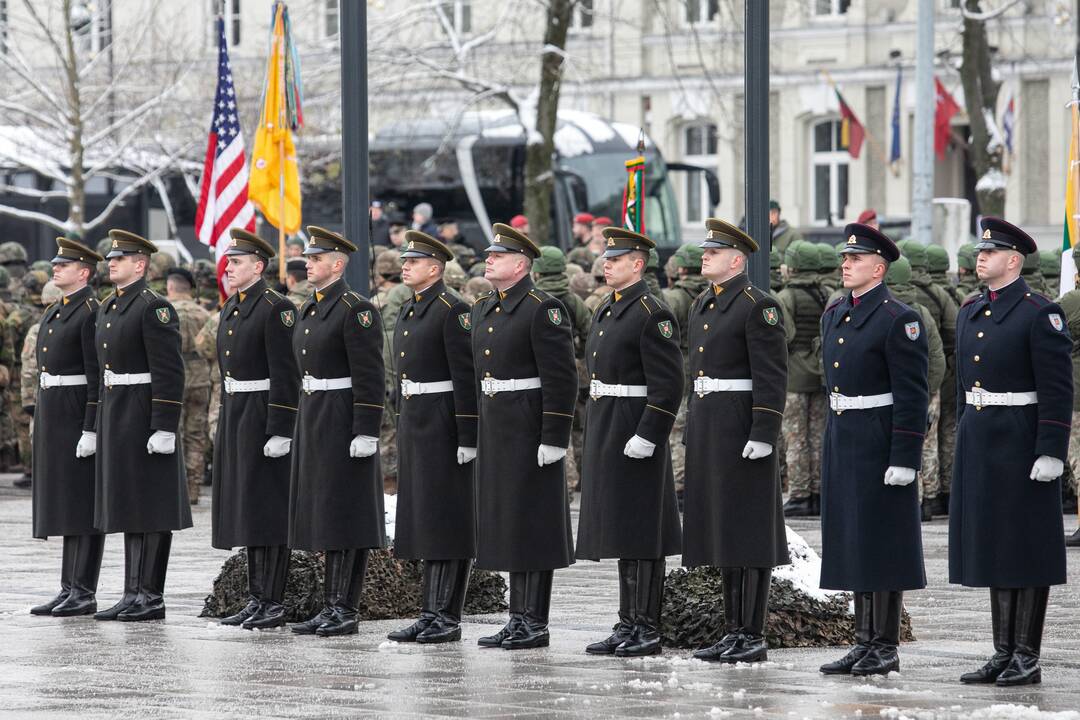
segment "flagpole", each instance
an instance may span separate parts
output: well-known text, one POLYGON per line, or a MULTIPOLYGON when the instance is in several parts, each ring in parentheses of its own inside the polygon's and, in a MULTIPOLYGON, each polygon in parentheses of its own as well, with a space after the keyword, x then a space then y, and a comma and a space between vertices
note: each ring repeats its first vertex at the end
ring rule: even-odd
MULTIPOLYGON (((278 215, 279 219, 278 256, 278 267, 279 283, 285 285, 287 266, 286 256, 285 219, 285 138, 282 129, 288 122, 287 118, 283 119, 281 109, 284 104, 287 111, 285 66, 286 62, 285 53, 287 49, 284 45, 284 18, 281 17, 283 35, 274 38, 280 58, 279 77, 279 86, 280 98, 277 130, 279 138, 278 145, 279 175, 279 200, 278 215)), ((278 13, 282 11, 285 3, 278 1, 279 8, 278 13)), ((275 22, 276 27, 278 17, 276 13, 275 22)))

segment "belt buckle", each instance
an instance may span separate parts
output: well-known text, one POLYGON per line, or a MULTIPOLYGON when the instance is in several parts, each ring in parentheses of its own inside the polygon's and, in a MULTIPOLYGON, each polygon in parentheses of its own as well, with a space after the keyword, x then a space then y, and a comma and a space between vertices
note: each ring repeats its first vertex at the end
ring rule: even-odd
POLYGON ((402 380, 402 397, 405 399, 410 399, 413 393, 409 389, 413 382, 408 380, 402 380))
POLYGON ((307 395, 311 395, 313 391, 310 382, 311 375, 305 375, 302 379, 302 389, 307 395))
POLYGON ((230 395, 234 394, 234 388, 232 379, 227 377, 224 384, 225 386, 225 390, 226 394, 230 395))
POLYGON ((599 399, 600 396, 599 391, 600 381, 596 380, 592 380, 590 383, 590 387, 589 392, 591 399, 595 401, 599 399))
POLYGON ((981 410, 983 406, 983 400, 985 396, 985 391, 977 388, 972 388, 973 403, 977 410, 981 410))
POLYGON ((494 380, 490 378, 484 378, 481 383, 481 389, 484 394, 489 397, 493 397, 496 393, 494 389, 494 380))
POLYGON ((107 388, 111 388, 113 385, 112 381, 113 377, 113 372, 106 370, 103 376, 103 382, 107 388))

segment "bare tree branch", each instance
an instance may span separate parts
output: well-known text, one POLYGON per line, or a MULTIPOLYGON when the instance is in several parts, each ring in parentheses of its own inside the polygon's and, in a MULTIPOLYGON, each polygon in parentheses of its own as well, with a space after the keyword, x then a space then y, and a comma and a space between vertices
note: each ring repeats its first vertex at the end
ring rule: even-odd
POLYGON ((985 11, 974 11, 970 9, 962 4, 960 8, 963 18, 967 20, 983 22, 997 18, 1002 16, 1013 7, 1025 2, 1025 0, 1008 0, 1004 5, 997 9, 985 11))

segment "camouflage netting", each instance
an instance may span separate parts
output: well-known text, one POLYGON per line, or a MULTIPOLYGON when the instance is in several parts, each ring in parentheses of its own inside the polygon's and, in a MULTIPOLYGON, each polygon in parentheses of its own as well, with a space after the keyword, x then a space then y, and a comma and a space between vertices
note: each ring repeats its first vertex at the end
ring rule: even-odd
MULTIPOLYGON (((422 565, 419 561, 404 561, 393 558, 388 549, 370 552, 367 574, 360 602, 360 618, 366 620, 415 617, 419 613, 422 565)), ((301 621, 309 618, 322 609, 324 566, 323 553, 292 551, 284 602, 289 608, 289 621, 301 621)), ((201 617, 224 617, 238 612, 247 603, 246 554, 239 552, 226 560, 213 585, 213 591, 205 600, 201 617)), ((472 569, 464 612, 469 615, 504 612, 507 608, 505 600, 506 582, 498 573, 472 569)))
MULTIPOLYGON (((772 577, 770 603, 765 632, 770 647, 801 647, 846 646, 854 643, 852 616, 849 611, 850 594, 838 595, 826 601, 815 598, 800 590, 788 579, 772 577)), ((724 611, 720 568, 700 567, 691 570, 677 569, 666 576, 661 632, 664 644, 669 647, 696 648, 707 647, 719 641, 723 635, 724 611)), ((914 641, 909 614, 904 610, 901 632, 902 641, 914 641)))

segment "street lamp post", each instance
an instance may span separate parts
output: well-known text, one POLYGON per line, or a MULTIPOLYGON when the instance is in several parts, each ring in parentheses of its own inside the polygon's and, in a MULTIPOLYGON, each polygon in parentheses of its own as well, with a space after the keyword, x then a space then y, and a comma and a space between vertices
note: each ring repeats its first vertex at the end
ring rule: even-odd
POLYGON ((371 242, 369 214, 368 134, 367 39, 366 1, 340 2, 340 28, 339 32, 341 67, 340 75, 342 116, 342 198, 344 236, 357 245, 358 251, 347 267, 346 278, 351 288, 366 296, 370 293, 369 264, 371 242))
POLYGON ((759 249, 749 262, 749 276, 752 283, 762 289, 769 290, 771 235, 769 220, 769 20, 768 2, 745 2, 744 47, 744 113, 745 145, 744 157, 746 196, 745 211, 748 234, 758 243, 759 249))

